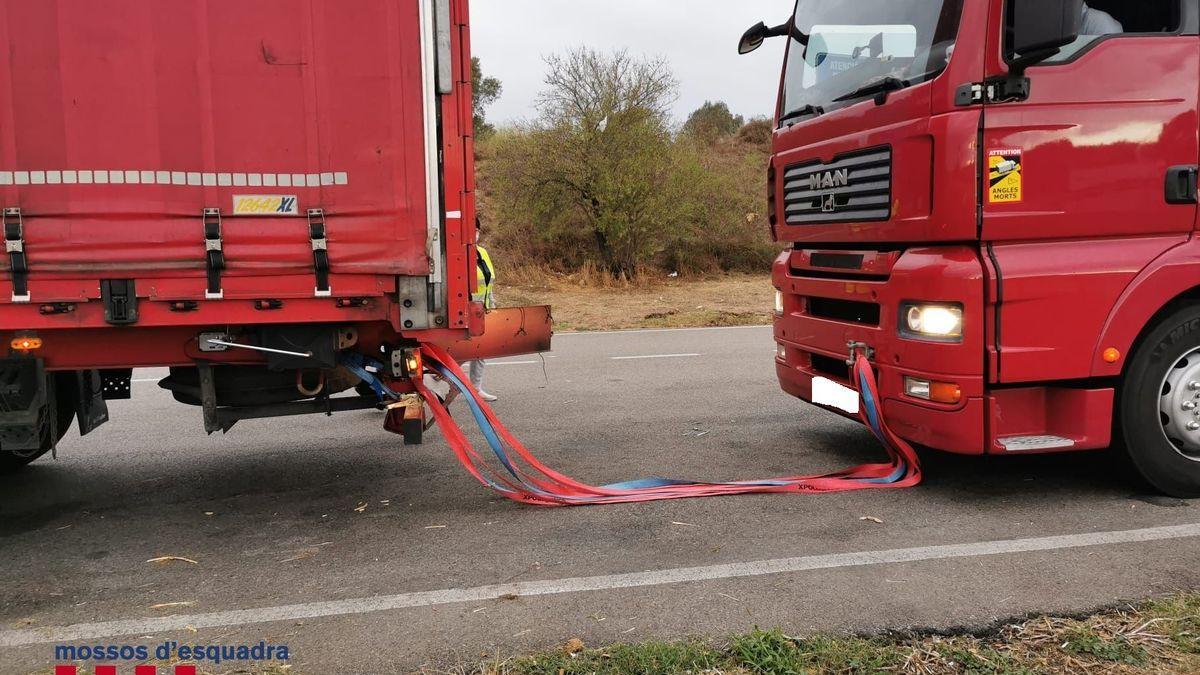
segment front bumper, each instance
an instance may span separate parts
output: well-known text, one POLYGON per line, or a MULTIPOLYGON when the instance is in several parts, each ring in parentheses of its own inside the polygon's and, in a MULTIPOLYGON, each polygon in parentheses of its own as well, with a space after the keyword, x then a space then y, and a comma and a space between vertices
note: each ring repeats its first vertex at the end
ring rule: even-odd
POLYGON ((984 272, 976 251, 964 246, 949 246, 892 252, 800 250, 786 252, 774 263, 774 284, 784 295, 784 312, 775 320, 775 337, 786 353, 776 358, 777 371, 783 390, 811 403, 813 377, 822 376, 849 386, 848 343, 864 343, 872 348, 884 416, 896 434, 914 443, 955 453, 984 454, 990 445, 985 439, 987 408, 983 371, 985 322, 984 272), (964 309, 963 340, 955 343, 926 341, 899 336, 900 305, 907 301, 959 303, 964 309), (908 397, 904 392, 904 376, 958 384, 962 400, 951 406, 908 397))

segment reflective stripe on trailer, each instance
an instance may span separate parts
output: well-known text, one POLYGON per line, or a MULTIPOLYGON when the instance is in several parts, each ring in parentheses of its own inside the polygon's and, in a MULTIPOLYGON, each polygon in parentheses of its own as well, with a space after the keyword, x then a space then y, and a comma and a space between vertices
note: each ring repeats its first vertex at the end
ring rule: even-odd
POLYGON ((261 173, 195 172, 164 170, 120 170, 78 169, 74 170, 24 170, 0 171, 0 185, 57 185, 94 184, 115 185, 119 184, 222 187, 313 187, 344 186, 349 184, 349 173, 343 171, 312 173, 261 173))

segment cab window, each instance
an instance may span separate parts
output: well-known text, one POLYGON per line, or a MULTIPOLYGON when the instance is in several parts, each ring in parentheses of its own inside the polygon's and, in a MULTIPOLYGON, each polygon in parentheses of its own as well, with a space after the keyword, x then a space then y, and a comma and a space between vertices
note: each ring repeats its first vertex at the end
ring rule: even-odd
MULTIPOLYGON (((1101 40, 1126 35, 1165 35, 1178 33, 1182 24, 1182 0, 1138 0, 1134 2, 1127 0, 1089 0, 1084 2, 1080 36, 1072 43, 1063 47, 1057 55, 1044 61, 1042 65, 1067 62, 1073 60, 1081 53, 1101 40)), ((1012 56, 1011 48, 1008 55, 1012 56)))

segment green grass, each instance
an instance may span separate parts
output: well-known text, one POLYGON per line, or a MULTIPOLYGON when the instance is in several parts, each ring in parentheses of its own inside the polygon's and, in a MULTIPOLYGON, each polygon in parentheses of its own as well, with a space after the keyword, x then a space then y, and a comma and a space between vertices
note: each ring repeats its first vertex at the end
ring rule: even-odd
POLYGON ((1095 660, 1132 665, 1143 665, 1150 659, 1146 649, 1130 642, 1128 638, 1121 636, 1108 638, 1086 627, 1081 627, 1070 631, 1066 634, 1062 649, 1071 654, 1092 656, 1095 660))
POLYGON ((820 635, 797 638, 778 630, 758 630, 719 641, 647 642, 615 645, 601 649, 585 649, 576 641, 563 648, 539 654, 458 667, 449 672, 461 675, 725 675, 782 675, 882 673, 993 675, 1035 675, 1043 673, 1107 672, 1122 673, 1200 673, 1200 592, 1149 601, 1135 608, 1127 606, 1082 618, 1040 617, 1009 624, 983 635, 919 636, 854 636, 820 635))

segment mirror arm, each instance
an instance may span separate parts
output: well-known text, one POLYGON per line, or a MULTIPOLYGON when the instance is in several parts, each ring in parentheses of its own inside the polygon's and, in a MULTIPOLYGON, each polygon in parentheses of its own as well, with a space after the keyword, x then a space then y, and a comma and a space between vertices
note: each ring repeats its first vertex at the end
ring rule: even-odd
POLYGON ((1036 65, 1060 53, 1062 49, 1056 47, 1037 51, 1022 55, 1009 63, 1009 72, 1011 77, 1018 78, 1024 76, 1026 69, 1036 65))
POLYGON ((780 37, 789 35, 791 31, 792 21, 787 22, 767 29, 764 35, 766 37, 780 37))

